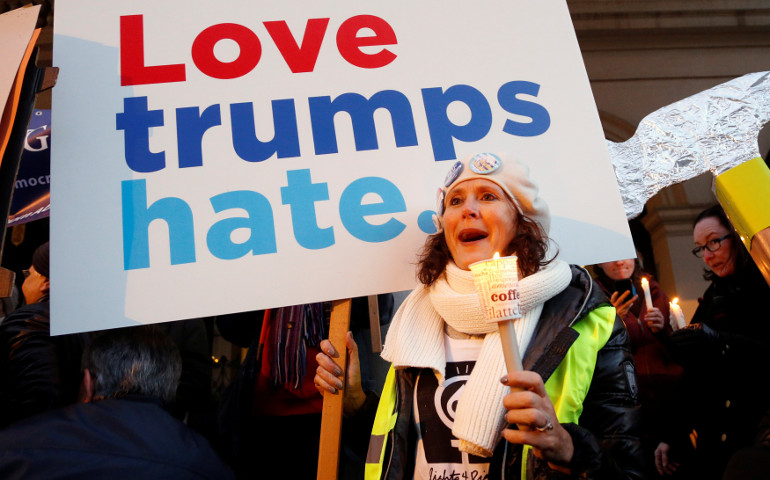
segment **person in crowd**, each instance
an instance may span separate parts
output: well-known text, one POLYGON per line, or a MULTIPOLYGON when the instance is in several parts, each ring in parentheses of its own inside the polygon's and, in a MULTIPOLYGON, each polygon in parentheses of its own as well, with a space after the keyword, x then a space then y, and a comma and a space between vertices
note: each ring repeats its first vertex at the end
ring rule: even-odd
POLYGON ((235 478, 229 468, 216 454, 204 438, 172 416, 164 407, 173 401, 181 375, 181 361, 178 350, 172 340, 156 325, 109 330, 97 335, 86 349, 82 360, 83 370, 80 403, 48 411, 17 423, 0 432, 0 477, 19 479, 109 478, 114 480, 143 478, 158 479, 200 479, 225 480, 235 478))
POLYGON ((344 439, 354 445, 366 443, 353 438, 355 426, 369 424, 371 436, 366 467, 367 478, 562 478, 566 475, 583 478, 642 479, 643 462, 638 434, 639 413, 633 360, 626 331, 613 308, 585 270, 548 257, 550 214, 526 166, 512 156, 480 153, 455 162, 442 185, 435 222, 439 231, 427 238, 418 266, 419 286, 403 301, 389 328, 382 356, 393 364, 378 400, 372 392, 364 392, 358 377, 357 346, 349 333, 344 347, 323 340, 315 382, 320 392, 336 395, 343 387, 342 371, 334 362, 340 348, 350 349, 343 405, 346 417, 344 439), (481 308, 469 267, 474 262, 492 258, 494 254, 518 256, 521 317, 515 322, 524 371, 506 371, 497 324, 488 322, 481 308))
POLYGON ((683 393, 689 396, 672 407, 671 428, 666 432, 666 440, 656 448, 656 465, 661 473, 678 474, 681 478, 720 479, 730 458, 738 449, 751 445, 759 422, 770 407, 770 383, 764 380, 763 372, 770 368, 770 320, 766 303, 770 295, 770 288, 745 248, 721 207, 717 205, 702 211, 695 219, 693 234, 694 245, 693 254, 702 259, 707 267, 704 277, 711 282, 688 326, 673 333, 664 344, 685 370, 683 393))
POLYGON ((594 266, 595 281, 610 298, 627 329, 636 367, 642 416, 641 435, 649 479, 657 474, 654 462, 654 451, 660 441, 659 432, 665 427, 663 419, 667 417, 666 411, 675 399, 673 395, 680 383, 683 372, 682 368, 673 361, 661 342, 662 338, 672 332, 669 316, 669 299, 654 279, 647 275, 651 300, 653 308, 648 311, 641 282, 642 274, 641 265, 637 259, 631 258, 602 263, 594 266))
MULTIPOLYGON (((313 379, 317 366, 316 359, 320 343, 328 329, 332 302, 319 302, 260 311, 218 316, 216 322, 222 337, 234 344, 248 349, 237 379, 230 388, 223 406, 221 421, 225 444, 229 446, 228 458, 239 478, 250 479, 265 472, 265 464, 272 462, 291 466, 285 473, 294 478, 313 478, 317 475, 318 453, 323 399, 314 386, 313 379), (303 462, 295 462, 297 450, 303 452, 303 462), (271 440, 265 443, 263 433, 271 431, 271 440), (297 431, 304 431, 302 438, 297 438, 297 431)), ((368 297, 352 298, 350 326, 352 330, 358 332, 369 328, 368 297)), ((380 324, 389 324, 393 308, 393 294, 378 295, 380 324)), ((354 479, 356 471, 363 470, 363 465, 343 459, 342 465, 354 479)), ((363 370, 365 379, 372 369, 367 365, 363 370)))
POLYGON ((26 304, 7 316, 0 326, 0 428, 23 418, 59 406, 75 403, 80 383, 80 358, 84 347, 88 341, 88 335, 82 334, 51 336, 49 296, 50 285, 49 270, 49 243, 45 242, 35 250, 30 268, 24 271, 25 278, 21 288, 26 304))

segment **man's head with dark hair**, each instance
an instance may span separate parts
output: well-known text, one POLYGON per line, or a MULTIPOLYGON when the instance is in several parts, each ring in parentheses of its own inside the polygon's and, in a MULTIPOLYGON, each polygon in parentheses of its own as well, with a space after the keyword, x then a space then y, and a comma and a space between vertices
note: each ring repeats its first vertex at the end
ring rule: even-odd
POLYGON ((46 242, 37 248, 33 255, 30 267, 24 271, 25 279, 22 285, 22 290, 26 303, 30 304, 40 302, 46 300, 50 290, 49 269, 49 242, 46 242))
POLYGON ((41 245, 34 251, 31 264, 37 271, 39 273, 45 277, 50 279, 49 266, 49 242, 45 242, 45 243, 41 245))
POLYGON ((181 373, 181 360, 177 347, 167 334, 156 326, 139 326, 105 331, 94 338, 84 353, 82 360, 82 367, 85 371, 84 380, 85 397, 81 400, 88 401, 120 397, 130 394, 140 394, 158 398, 166 404, 174 400, 181 373))

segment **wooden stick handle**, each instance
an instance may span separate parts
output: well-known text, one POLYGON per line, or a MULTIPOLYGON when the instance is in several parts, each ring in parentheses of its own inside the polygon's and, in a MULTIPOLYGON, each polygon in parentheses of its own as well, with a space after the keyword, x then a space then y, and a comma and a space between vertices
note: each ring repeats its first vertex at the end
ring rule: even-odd
POLYGON ((372 348, 372 352, 377 353, 382 353, 382 343, 380 325, 380 317, 378 301, 378 295, 372 295, 368 297, 369 316, 372 348))
MULTIPOLYGON (((343 411, 343 400, 345 389, 343 385, 343 389, 336 394, 325 393, 323 403, 317 475, 317 480, 336 480, 338 476, 341 432, 343 411)), ((347 352, 345 339, 349 328, 352 299, 346 299, 333 301, 330 322, 329 340, 340 355, 335 361, 346 375, 347 352)))

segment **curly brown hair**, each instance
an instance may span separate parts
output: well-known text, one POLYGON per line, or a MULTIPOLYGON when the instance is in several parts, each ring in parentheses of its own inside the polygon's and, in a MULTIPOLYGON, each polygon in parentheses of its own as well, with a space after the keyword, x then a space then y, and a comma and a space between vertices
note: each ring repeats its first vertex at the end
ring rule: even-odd
MULTIPOLYGON (((548 246, 548 237, 539 224, 522 214, 517 207, 515 207, 518 217, 516 234, 508 246, 508 251, 515 252, 518 257, 518 264, 521 274, 525 277, 536 272, 552 260, 545 260, 548 246)), ((417 274, 417 278, 423 285, 430 286, 443 274, 446 266, 452 258, 443 233, 437 233, 431 235, 427 238, 419 256, 417 274)))

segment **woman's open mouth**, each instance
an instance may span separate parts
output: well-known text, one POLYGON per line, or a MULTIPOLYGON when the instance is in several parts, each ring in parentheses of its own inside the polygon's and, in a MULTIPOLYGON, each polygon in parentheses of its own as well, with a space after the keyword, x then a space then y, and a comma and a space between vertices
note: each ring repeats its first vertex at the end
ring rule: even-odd
POLYGON ((477 241, 482 240, 488 237, 488 233, 481 230, 475 229, 465 229, 458 234, 458 240, 462 243, 468 243, 477 241))

